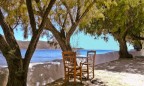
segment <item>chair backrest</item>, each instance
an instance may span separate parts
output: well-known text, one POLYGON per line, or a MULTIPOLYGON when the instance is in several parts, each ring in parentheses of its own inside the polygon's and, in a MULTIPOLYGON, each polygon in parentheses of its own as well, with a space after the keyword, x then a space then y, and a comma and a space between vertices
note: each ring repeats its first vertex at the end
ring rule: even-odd
POLYGON ((69 66, 76 66, 76 52, 67 51, 63 51, 65 52, 62 52, 63 60, 64 67, 69 66))
POLYGON ((87 54, 87 61, 90 65, 94 66, 95 64, 96 52, 97 51, 88 51, 87 54))

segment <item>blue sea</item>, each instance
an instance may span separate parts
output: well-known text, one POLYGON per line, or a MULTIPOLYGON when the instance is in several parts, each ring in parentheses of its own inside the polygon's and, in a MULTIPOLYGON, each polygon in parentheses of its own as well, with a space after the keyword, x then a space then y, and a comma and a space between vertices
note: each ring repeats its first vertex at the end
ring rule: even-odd
MULTIPOLYGON (((59 49, 39 49, 38 51, 37 49, 33 55, 33 59, 32 57, 31 62, 38 62, 51 61, 57 59, 62 59, 62 55, 61 52, 63 52, 59 49)), ((88 50, 81 49, 76 51, 79 55, 86 56, 88 50)), ((96 54, 102 54, 110 52, 113 52, 113 50, 96 50, 96 54)), ((22 50, 22 55, 24 55, 26 50, 22 50)))
MULTIPOLYGON (((62 59, 62 55, 61 52, 63 52, 59 49, 37 49, 34 53, 32 58, 31 61, 32 62, 44 62, 51 61, 57 59, 62 59)), ((82 49, 76 51, 79 55, 86 56, 88 50, 82 49)), ((96 50, 96 54, 102 54, 110 52, 115 52, 112 50, 96 50)), ((0 65, 2 65, 6 64, 6 62, 3 56, 2 55, 1 53, 0 55, 0 65)), ((26 51, 27 50, 23 49, 21 51, 23 58, 24 56, 26 51)))

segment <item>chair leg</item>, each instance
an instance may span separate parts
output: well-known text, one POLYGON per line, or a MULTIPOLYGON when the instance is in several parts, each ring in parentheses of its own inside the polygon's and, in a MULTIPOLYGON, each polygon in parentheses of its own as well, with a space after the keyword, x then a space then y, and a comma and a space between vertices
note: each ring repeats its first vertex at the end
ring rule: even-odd
POLYGON ((93 79, 94 77, 94 67, 93 69, 93 79))
POLYGON ((82 84, 82 67, 80 70, 80 80, 82 84))
POLYGON ((66 75, 65 78, 65 85, 68 81, 69 83, 68 75, 66 75))
POLYGON ((65 77, 65 84, 67 80, 66 79, 66 74, 65 77))
POLYGON ((76 71, 74 71, 74 84, 76 84, 76 71))
POLYGON ((67 81, 66 70, 65 72, 65 78, 64 76, 65 80, 65 84, 67 81))
POLYGON ((69 82, 69 68, 67 69, 68 71, 65 71, 65 83, 69 82))
POLYGON ((87 79, 89 79, 89 66, 87 64, 87 79))
POLYGON ((68 69, 68 75, 67 79, 68 77, 68 83, 69 81, 69 76, 70 78, 69 73, 69 67, 68 69))

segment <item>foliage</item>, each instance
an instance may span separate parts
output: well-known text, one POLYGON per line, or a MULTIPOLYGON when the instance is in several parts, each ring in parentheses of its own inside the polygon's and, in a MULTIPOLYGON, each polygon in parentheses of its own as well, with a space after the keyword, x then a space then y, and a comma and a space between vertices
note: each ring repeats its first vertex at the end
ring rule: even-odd
POLYGON ((103 13, 104 17, 105 18, 99 19, 94 18, 92 22, 88 24, 83 27, 86 33, 89 33, 94 35, 97 34, 99 35, 103 33, 106 34, 106 33, 110 33, 114 35, 115 34, 119 34, 117 35, 121 37, 125 36, 126 33, 129 39, 132 39, 131 34, 138 34, 143 33, 144 21, 144 0, 132 0, 134 1, 128 0, 107 0, 107 2, 101 2, 100 7, 104 10, 100 11, 103 13))
POLYGON ((0 3, 2 9, 5 17, 6 22, 14 29, 18 29, 19 28, 23 30, 24 32, 24 38, 27 38, 28 36, 28 30, 29 32, 28 28, 29 24, 29 20, 28 16, 26 3, 22 0, 11 0, 13 1, 5 0, 1 0, 0 3), (19 27, 17 26, 21 26, 21 28, 19 27))
MULTIPOLYGON (((62 29, 64 29, 66 33, 67 32, 68 32, 72 26, 74 22, 75 23, 76 23, 78 19, 78 17, 80 18, 86 10, 90 4, 93 4, 91 3, 95 0, 72 0, 74 1, 68 0, 57 0, 57 2, 56 2, 54 7, 49 16, 48 16, 54 27, 59 31, 62 29)), ((37 12, 36 15, 39 16, 38 18, 40 18, 39 20, 41 19, 40 16, 41 16, 40 12, 41 14, 41 9, 44 9, 45 6, 41 6, 46 3, 44 2, 38 2, 36 6, 36 7, 35 11, 37 8, 38 12, 37 10, 38 14, 37 12)), ((89 12, 85 15, 89 15, 90 12, 91 14, 92 15, 92 12, 90 11, 95 11, 90 9, 94 9, 92 6, 89 10, 88 8, 89 12)), ((82 19, 84 20, 84 18, 89 18, 89 19, 93 18, 93 16, 86 16, 82 19)), ((88 22, 88 19, 87 20, 88 22)))

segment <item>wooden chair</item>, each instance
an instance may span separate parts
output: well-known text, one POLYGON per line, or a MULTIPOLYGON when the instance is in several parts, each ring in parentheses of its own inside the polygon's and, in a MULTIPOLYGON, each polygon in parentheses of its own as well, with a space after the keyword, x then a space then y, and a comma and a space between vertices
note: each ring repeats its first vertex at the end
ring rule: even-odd
POLYGON ((80 80, 82 83, 82 69, 81 65, 79 66, 77 65, 76 58, 76 52, 64 51, 66 52, 62 52, 63 60, 64 68, 65 82, 69 81, 70 78, 74 78, 74 83, 76 83, 76 79, 78 75, 80 80))
POLYGON ((88 51, 87 54, 86 62, 82 63, 81 62, 82 68, 82 74, 86 74, 85 73, 87 74, 87 79, 89 79, 89 76, 91 72, 92 74, 92 78, 94 78, 94 69, 96 56, 96 51, 88 51), (82 67, 86 66, 85 67, 85 68, 82 67))

